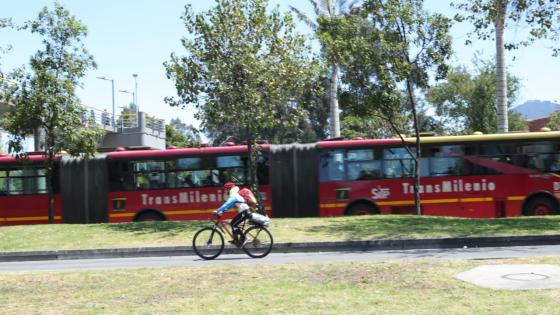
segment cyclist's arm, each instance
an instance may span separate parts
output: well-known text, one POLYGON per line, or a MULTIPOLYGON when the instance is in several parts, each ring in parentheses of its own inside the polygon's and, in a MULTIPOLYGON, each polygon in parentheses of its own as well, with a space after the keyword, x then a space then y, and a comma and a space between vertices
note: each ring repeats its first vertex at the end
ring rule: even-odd
POLYGON ((218 213, 220 213, 226 211, 230 209, 236 204, 237 200, 238 199, 234 197, 236 196, 230 196, 226 202, 215 211, 218 213))

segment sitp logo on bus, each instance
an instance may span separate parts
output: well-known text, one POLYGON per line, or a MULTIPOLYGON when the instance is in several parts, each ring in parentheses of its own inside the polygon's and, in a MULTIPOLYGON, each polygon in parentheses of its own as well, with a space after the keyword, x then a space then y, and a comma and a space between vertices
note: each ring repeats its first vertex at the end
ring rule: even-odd
POLYGON ((378 188, 372 188, 371 192, 372 196, 372 199, 387 199, 390 195, 390 189, 388 188, 383 188, 380 186, 376 187, 378 188))

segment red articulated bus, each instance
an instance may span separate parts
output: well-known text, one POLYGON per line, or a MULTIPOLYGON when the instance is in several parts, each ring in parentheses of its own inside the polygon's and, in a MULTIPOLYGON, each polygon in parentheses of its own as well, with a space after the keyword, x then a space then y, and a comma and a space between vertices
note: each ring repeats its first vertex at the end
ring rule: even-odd
MULTIPOLYGON (((75 223, 122 222, 153 220, 203 220, 228 198, 221 185, 230 180, 241 186, 248 185, 247 146, 226 146, 164 150, 128 150, 101 154, 92 159, 62 157, 58 165, 56 192, 56 222, 75 223)), ((554 215, 560 213, 560 132, 537 132, 531 133, 421 137, 420 185, 421 209, 424 215, 489 218, 529 215, 554 215)), ((414 162, 404 145, 414 151, 415 138, 406 138, 404 142, 399 139, 322 141, 308 144, 263 145, 258 158, 257 177, 267 213, 276 217, 333 216, 364 214, 415 214, 414 199, 414 162)), ((33 157, 29 163, 22 164, 9 157, 1 157, 0 162, 0 224, 47 223, 47 208, 44 173, 40 157, 33 157)))
MULTIPOLYGON (((560 132, 539 132, 535 133, 521 133, 436 137, 421 137, 420 186, 421 208, 424 215, 482 218, 559 214, 560 178, 560 132)), ((396 140, 365 140, 320 142, 316 145, 319 152, 319 192, 320 216, 369 213, 394 214, 414 214, 414 162, 401 141, 396 140)), ((410 144, 416 143, 414 138, 409 138, 405 141, 410 144)), ((414 144, 410 148, 414 152, 414 144)))
MULTIPOLYGON (((249 182, 247 163, 247 146, 229 146, 225 147, 216 147, 158 150, 140 151, 125 151, 108 153, 106 157, 108 172, 108 222, 121 222, 155 220, 206 220, 210 213, 226 201, 228 197, 227 193, 222 187, 225 182, 234 182, 240 186, 247 186, 249 182)), ((266 166, 266 153, 259 158, 257 176, 260 184, 259 188, 265 204, 265 209, 270 213, 270 204, 268 178, 266 166)), ((229 215, 233 216, 234 212, 228 211, 229 215)))
MULTIPOLYGON (((48 223, 48 198, 44 162, 45 158, 41 155, 32 156, 22 162, 10 156, 0 156, 0 225, 38 224, 43 223, 48 223)), ((59 191, 57 171, 55 168, 55 173, 53 185, 54 193, 54 220, 56 224, 62 222, 61 197, 59 191)))

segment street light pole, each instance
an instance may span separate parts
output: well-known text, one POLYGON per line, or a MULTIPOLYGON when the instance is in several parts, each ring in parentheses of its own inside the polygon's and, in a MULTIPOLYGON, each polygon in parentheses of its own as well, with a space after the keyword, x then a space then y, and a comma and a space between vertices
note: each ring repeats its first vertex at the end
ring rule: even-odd
POLYGON ((127 90, 119 90, 119 92, 130 94, 132 95, 132 104, 136 107, 135 111, 136 121, 137 126, 138 124, 138 114, 137 107, 135 103, 135 93, 127 90))
POLYGON ((113 79, 109 79, 105 77, 97 77, 97 79, 99 79, 112 82, 111 83, 112 89, 112 126, 115 126, 115 94, 114 85, 114 81, 113 79))
POLYGON ((138 99, 137 90, 137 80, 138 74, 132 74, 133 78, 134 76, 135 86, 135 91, 133 95, 134 97, 134 102, 137 109, 137 114, 139 114, 139 109, 138 102, 137 97, 138 99))
POLYGON ((119 90, 119 92, 130 94, 132 95, 132 104, 134 104, 136 108, 135 102, 135 93, 133 92, 131 92, 127 90, 119 90))

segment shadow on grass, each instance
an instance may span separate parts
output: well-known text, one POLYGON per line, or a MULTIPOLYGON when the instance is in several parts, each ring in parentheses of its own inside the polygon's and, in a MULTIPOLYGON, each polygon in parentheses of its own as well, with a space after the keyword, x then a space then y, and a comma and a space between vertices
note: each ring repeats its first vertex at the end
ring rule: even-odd
POLYGON ((103 224, 103 228, 111 231, 127 233, 135 235, 144 235, 155 234, 171 236, 192 232, 206 226, 210 226, 209 221, 186 221, 182 222, 174 221, 152 221, 148 222, 136 222, 112 224, 103 224))
POLYGON ((487 236, 525 235, 534 234, 560 234, 560 216, 552 217, 533 217, 489 219, 473 219, 419 216, 368 216, 368 220, 364 218, 346 220, 325 225, 318 225, 306 228, 306 232, 334 235, 342 240, 365 239, 421 238, 487 236))

